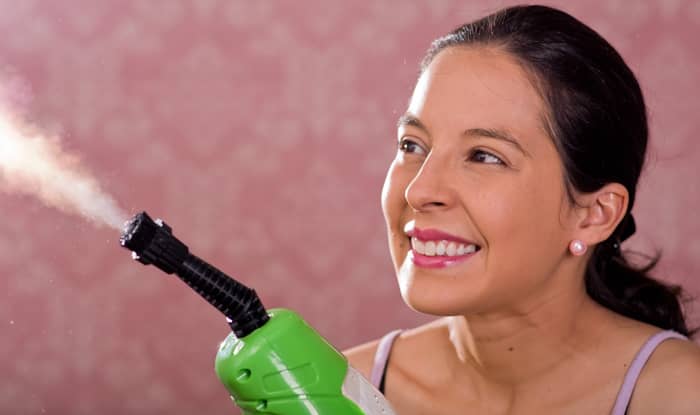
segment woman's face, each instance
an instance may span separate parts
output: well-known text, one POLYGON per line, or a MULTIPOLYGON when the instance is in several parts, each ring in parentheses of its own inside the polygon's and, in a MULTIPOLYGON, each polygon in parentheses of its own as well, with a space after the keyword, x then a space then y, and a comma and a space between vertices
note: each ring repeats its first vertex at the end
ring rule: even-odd
POLYGON ((565 256, 568 244, 567 223, 572 214, 565 192, 561 162, 554 145, 545 128, 545 105, 522 67, 507 52, 483 48, 451 47, 440 52, 419 78, 405 115, 400 118, 398 129, 398 150, 389 170, 382 194, 382 204, 388 229, 390 248, 402 295, 407 304, 418 311, 439 315, 465 314, 495 311, 551 292, 560 263, 565 256))

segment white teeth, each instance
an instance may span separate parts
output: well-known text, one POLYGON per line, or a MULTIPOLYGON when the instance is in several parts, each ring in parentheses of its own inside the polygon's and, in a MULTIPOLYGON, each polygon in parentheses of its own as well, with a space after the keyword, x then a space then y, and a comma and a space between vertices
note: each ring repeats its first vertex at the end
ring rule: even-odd
POLYGON ((459 244, 455 242, 443 240, 437 241, 422 241, 413 236, 411 239, 411 244, 414 251, 419 254, 429 256, 437 256, 435 255, 444 256, 444 255, 451 256, 459 256, 476 252, 477 246, 473 244, 459 244))
POLYGON ((444 255, 446 251, 447 241, 445 241, 443 240, 438 243, 436 247, 436 255, 444 255))
POLYGON ((448 256, 455 256, 457 252, 457 245, 455 242, 451 242, 447 245, 446 252, 448 256))
POLYGON ((430 256, 434 256, 436 253, 436 243, 433 241, 427 241, 425 244, 425 255, 430 256))
POLYGON ((415 251, 420 254, 425 254, 425 247, 423 242, 418 239, 414 237, 412 239, 411 237, 412 246, 415 251))

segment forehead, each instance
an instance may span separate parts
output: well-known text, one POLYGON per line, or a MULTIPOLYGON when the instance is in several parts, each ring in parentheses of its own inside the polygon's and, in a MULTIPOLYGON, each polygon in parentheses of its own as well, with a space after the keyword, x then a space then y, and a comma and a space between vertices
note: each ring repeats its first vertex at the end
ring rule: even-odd
POLYGON ((541 97, 533 85, 532 78, 512 56, 506 52, 494 48, 478 47, 450 47, 437 54, 431 63, 421 75, 416 85, 407 111, 414 114, 430 127, 454 127, 462 129, 476 127, 496 127, 507 128, 524 133, 530 129, 544 130, 543 118, 544 106, 541 97))

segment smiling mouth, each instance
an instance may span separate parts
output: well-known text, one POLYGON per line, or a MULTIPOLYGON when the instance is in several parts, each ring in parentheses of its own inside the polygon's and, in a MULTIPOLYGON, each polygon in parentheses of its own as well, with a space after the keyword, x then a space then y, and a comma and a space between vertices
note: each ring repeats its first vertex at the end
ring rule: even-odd
POLYGON ((410 238, 411 248, 407 256, 413 264, 418 267, 435 269, 440 268, 444 268, 464 262, 476 254, 481 249, 478 245, 471 243, 466 243, 444 240, 422 240, 414 236, 410 238))
POLYGON ((414 236, 410 238, 411 246, 415 253, 425 256, 436 256, 457 257, 475 253, 481 248, 475 244, 467 243, 461 243, 453 241, 441 240, 432 240, 424 241, 414 236))
POLYGON ((465 261, 480 251, 481 247, 473 242, 456 235, 451 234, 435 228, 419 228, 415 227, 415 222, 411 221, 404 226, 404 232, 409 240, 411 248, 408 253, 408 257, 415 266, 427 268, 444 268, 465 261))

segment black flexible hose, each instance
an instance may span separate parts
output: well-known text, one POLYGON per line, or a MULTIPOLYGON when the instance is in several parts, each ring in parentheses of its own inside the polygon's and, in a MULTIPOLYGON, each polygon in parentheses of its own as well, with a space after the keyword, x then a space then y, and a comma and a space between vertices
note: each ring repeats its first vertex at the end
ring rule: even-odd
POLYGON ((172 229, 161 220, 153 221, 146 212, 141 212, 133 217, 126 225, 120 239, 120 245, 132 251, 133 258, 146 265, 152 264, 168 274, 174 273, 202 297, 226 316, 229 320, 229 324, 237 337, 244 337, 263 325, 269 320, 268 314, 254 290, 235 280, 201 259, 189 253, 188 247, 172 235, 172 229))

